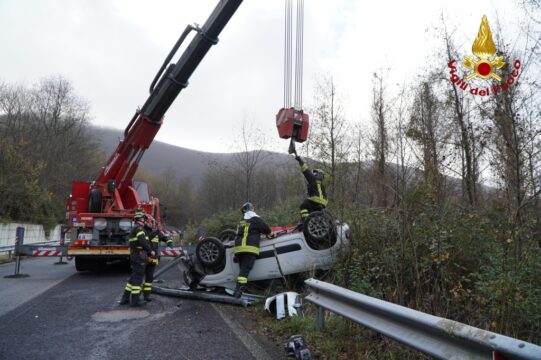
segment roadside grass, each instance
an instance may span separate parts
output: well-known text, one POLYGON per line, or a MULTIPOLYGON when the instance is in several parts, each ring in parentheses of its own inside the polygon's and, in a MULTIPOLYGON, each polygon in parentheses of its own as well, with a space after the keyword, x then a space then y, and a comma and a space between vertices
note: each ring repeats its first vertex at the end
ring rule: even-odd
POLYGON ((12 254, 11 258, 10 258, 8 253, 0 253, 0 264, 8 263, 14 261, 15 258, 12 254))
POLYGON ((263 303, 259 304, 246 310, 260 323, 259 331, 270 340, 277 344, 284 346, 289 338, 294 335, 302 335, 314 359, 329 360, 373 360, 388 359, 392 360, 413 359, 431 359, 375 332, 361 326, 338 315, 326 312, 323 332, 316 331, 316 321, 317 307, 309 303, 304 303, 304 317, 287 317, 281 320, 276 320, 275 316, 263 311, 263 303))

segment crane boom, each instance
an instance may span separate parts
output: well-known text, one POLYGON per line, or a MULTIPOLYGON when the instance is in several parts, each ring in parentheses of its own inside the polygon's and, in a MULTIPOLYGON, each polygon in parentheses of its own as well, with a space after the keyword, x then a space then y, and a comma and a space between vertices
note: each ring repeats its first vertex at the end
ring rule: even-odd
POLYGON ((126 128, 123 139, 102 170, 96 180, 96 184, 105 184, 112 179, 122 198, 127 188, 132 182, 140 160, 145 150, 150 146, 162 123, 162 118, 183 88, 188 87, 188 80, 212 45, 217 44, 219 35, 243 0, 222 0, 217 5, 205 23, 201 28, 189 25, 171 52, 154 80, 153 85, 159 80, 156 87, 151 86, 151 91, 149 96, 142 108, 138 110, 126 128), (192 30, 197 32, 192 40, 181 56, 176 64, 169 64, 165 72, 163 71, 167 62, 171 59, 186 36, 192 30))
POLYGON ((137 111, 125 129, 123 138, 94 181, 73 181, 71 194, 66 203, 67 235, 71 243, 68 249, 68 256, 75 256, 76 270, 81 271, 97 268, 111 260, 128 257, 129 253, 127 240, 136 208, 141 208, 156 219, 159 226, 161 217, 159 200, 151 195, 147 184, 143 182, 134 182, 133 178, 142 157, 154 139, 162 124, 163 117, 180 92, 187 86, 190 77, 210 48, 217 43, 219 35, 242 2, 242 0, 221 0, 202 27, 188 25, 166 58, 150 86, 150 94, 141 109, 137 111), (181 55, 176 63, 169 63, 187 36, 191 31, 196 31, 194 36, 181 55))

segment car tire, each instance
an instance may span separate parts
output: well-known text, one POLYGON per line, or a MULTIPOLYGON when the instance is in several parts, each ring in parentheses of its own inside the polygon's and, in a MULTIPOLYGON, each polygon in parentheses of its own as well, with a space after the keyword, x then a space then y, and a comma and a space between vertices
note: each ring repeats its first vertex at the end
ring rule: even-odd
POLYGON ((303 226, 303 233, 308 244, 312 248, 318 250, 323 250, 332 247, 336 242, 336 228, 332 217, 325 211, 316 211, 309 214, 305 220, 303 226))
POLYGON ((222 243, 233 241, 236 239, 237 234, 235 230, 231 229, 227 229, 223 231, 218 235, 218 239, 222 241, 222 243))
POLYGON ((215 268, 221 265, 225 258, 225 249, 222 243, 218 238, 212 237, 207 237, 202 240, 197 244, 195 252, 197 259, 202 266, 209 268, 215 268))

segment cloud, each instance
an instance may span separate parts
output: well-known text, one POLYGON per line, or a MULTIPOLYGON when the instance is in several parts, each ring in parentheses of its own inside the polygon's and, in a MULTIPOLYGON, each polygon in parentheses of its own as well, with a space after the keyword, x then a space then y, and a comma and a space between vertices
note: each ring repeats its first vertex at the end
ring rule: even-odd
MULTIPOLYGON (((0 1, 0 64, 2 81, 33 83, 43 77, 60 74, 69 79, 80 96, 89 101, 94 123, 122 129, 127 125, 137 107, 142 105, 148 96, 148 87, 167 54, 187 24, 196 22, 203 25, 216 4, 215 0, 156 1, 126 0, 76 0, 24 1, 0 1)), ((267 135, 266 148, 287 151, 287 142, 278 138, 273 118, 283 103, 283 29, 284 1, 244 1, 221 35, 219 43, 212 48, 191 77, 189 87, 182 91, 167 113, 156 139, 180 146, 199 150, 218 152, 228 151, 235 138, 235 127, 246 118, 252 121, 267 135)), ((348 104, 348 117, 353 121, 368 117, 372 73, 381 67, 392 68, 393 79, 399 82, 431 64, 426 61, 433 48, 435 39, 429 28, 437 22, 442 9, 449 18, 458 20, 465 33, 473 39, 485 10, 503 9, 503 3, 490 1, 420 2, 379 1, 375 2, 310 0, 305 2, 304 83, 304 105, 311 102, 316 78, 327 71, 334 74, 348 104)))

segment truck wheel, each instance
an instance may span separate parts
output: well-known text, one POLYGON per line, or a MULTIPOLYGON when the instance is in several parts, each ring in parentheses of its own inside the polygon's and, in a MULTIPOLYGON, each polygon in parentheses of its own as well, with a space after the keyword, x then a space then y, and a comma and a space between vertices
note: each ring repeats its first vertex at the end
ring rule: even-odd
POLYGON ((85 257, 81 257, 77 256, 76 258, 75 256, 75 267, 77 271, 81 272, 83 271, 98 272, 102 271, 105 267, 106 265, 106 261, 102 259, 94 259, 85 257))
POLYGON ((224 260, 225 256, 225 249, 222 243, 218 238, 212 237, 207 237, 202 240, 197 244, 195 253, 198 261, 204 266, 212 269, 222 264, 224 260))
POLYGON ((89 205, 88 209, 89 213, 100 213, 101 211, 102 199, 102 195, 99 189, 93 189, 90 191, 89 198, 89 205))
POLYGON ((235 230, 231 229, 226 229, 219 234, 218 237, 222 242, 223 243, 235 240, 236 236, 237 235, 235 230))
POLYGON ((310 213, 304 222, 303 231, 307 243, 312 249, 321 250, 327 249, 334 245, 336 241, 336 227, 330 215, 323 211, 317 211, 310 213))
POLYGON ((89 262, 88 266, 88 270, 91 272, 102 272, 105 268, 107 263, 106 260, 102 259, 89 259, 88 262, 89 262))
POLYGON ((75 257, 75 265, 76 271, 83 272, 81 271, 86 271, 89 269, 88 264, 88 259, 79 257, 75 257))

